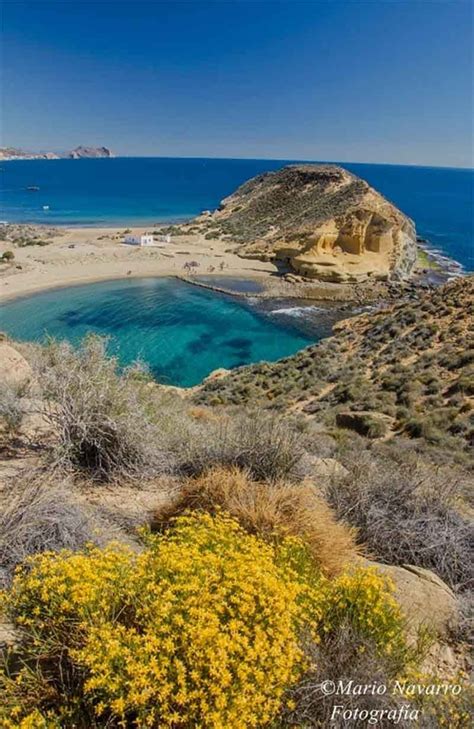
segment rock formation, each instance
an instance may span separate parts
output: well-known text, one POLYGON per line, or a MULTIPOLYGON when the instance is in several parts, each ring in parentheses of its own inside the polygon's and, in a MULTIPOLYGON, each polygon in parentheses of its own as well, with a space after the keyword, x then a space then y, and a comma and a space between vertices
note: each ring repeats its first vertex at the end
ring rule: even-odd
POLYGON ((245 257, 285 261, 298 273, 306 277, 333 282, 357 282, 371 278, 384 279, 408 277, 416 261, 416 235, 413 222, 364 181, 341 167, 330 165, 301 164, 288 166, 253 178, 224 200, 213 216, 197 219, 204 225, 241 243, 240 254, 245 257))
POLYGON ((108 158, 113 157, 111 150, 106 147, 92 147, 78 146, 67 155, 70 159, 91 158, 108 158))

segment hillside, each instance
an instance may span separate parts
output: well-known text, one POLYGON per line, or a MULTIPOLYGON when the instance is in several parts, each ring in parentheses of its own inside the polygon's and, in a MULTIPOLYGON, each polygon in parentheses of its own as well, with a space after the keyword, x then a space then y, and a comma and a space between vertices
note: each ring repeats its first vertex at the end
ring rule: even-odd
POLYGON ((379 312, 371 312, 339 323, 332 337, 275 363, 262 363, 236 369, 225 377, 207 381, 195 396, 196 402, 213 405, 250 403, 273 409, 300 411, 328 423, 353 427, 363 434, 383 435, 388 429, 415 437, 422 437, 433 443, 443 442, 463 449, 473 442, 472 412, 474 389, 474 344, 472 326, 474 279, 471 275, 425 293, 418 301, 406 301, 379 312), (365 413, 357 418, 352 412, 365 413))
POLYGON ((287 166, 275 172, 266 173, 249 180, 223 201, 215 213, 201 216, 196 222, 210 233, 225 235, 231 240, 240 244, 240 255, 248 257, 285 261, 296 272, 310 278, 338 282, 356 282, 374 278, 381 279, 406 277, 411 273, 416 257, 416 236, 413 222, 364 181, 338 166, 303 164, 287 166))
MULTIPOLYGON (((426 719, 422 726, 464 729, 469 719, 469 613, 473 603, 473 534, 469 461, 464 451, 471 441, 472 375, 468 337, 474 285, 472 276, 427 293, 423 298, 342 322, 333 337, 280 362, 243 368, 190 392, 158 385, 140 364, 124 369, 108 354, 106 341, 91 335, 76 347, 64 342, 21 344, 0 336, 0 653, 0 724, 4 726, 111 727, 168 726, 319 728, 330 726, 334 699, 318 691, 323 682, 356 680, 359 685, 393 685, 400 677, 424 686, 462 684, 461 695, 451 695, 447 704, 410 694, 408 700, 426 719), (415 447, 406 436, 417 436, 415 447)), ((374 694, 369 709, 397 712, 408 697, 374 694)))

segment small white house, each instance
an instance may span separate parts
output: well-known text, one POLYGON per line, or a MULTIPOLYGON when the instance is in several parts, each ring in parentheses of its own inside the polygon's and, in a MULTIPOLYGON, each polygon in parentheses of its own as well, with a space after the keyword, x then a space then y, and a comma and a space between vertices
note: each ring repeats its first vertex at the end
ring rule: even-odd
POLYGON ((154 245, 154 236, 151 234, 143 234, 139 235, 127 234, 124 239, 124 243, 131 245, 144 246, 150 246, 154 245))

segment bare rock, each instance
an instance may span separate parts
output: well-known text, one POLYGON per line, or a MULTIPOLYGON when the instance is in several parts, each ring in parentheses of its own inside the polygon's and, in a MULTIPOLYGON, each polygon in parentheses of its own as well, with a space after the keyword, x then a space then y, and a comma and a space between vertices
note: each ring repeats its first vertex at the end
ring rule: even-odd
POLYGON ((319 477, 324 479, 334 477, 341 477, 349 475, 349 471, 336 459, 328 457, 329 458, 309 457, 310 459, 311 470, 313 475, 317 478, 319 477))
POLYGON ((19 352, 6 342, 0 340, 0 381, 15 387, 20 387, 27 384, 32 379, 32 371, 31 367, 27 361, 19 352))
POLYGON ((219 368, 215 370, 214 370, 203 380, 203 384, 213 382, 213 381, 221 379, 230 373, 230 370, 223 368, 219 368))
POLYGON ((0 657, 2 656, 2 652, 6 650, 17 643, 19 639, 19 634, 15 627, 12 623, 5 621, 0 615, 0 657))
POLYGON ((456 597, 448 585, 433 572, 424 568, 410 565, 398 566, 367 562, 368 564, 375 565, 379 571, 391 578, 395 585, 395 596, 408 620, 408 629, 414 633, 422 626, 432 631, 440 638, 446 637, 451 629, 455 628, 459 619, 456 597))

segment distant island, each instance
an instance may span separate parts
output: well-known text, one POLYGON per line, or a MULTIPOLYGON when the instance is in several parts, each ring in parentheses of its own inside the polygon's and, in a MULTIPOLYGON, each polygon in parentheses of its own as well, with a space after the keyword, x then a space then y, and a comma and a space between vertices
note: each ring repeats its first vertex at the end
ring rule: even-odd
POLYGON ((4 161, 15 160, 46 159, 59 159, 63 158, 70 159, 93 158, 110 158, 115 156, 110 149, 104 146, 98 147, 89 147, 81 145, 74 149, 63 154, 58 154, 51 152, 33 152, 21 149, 9 147, 0 147, 0 160, 4 161))

